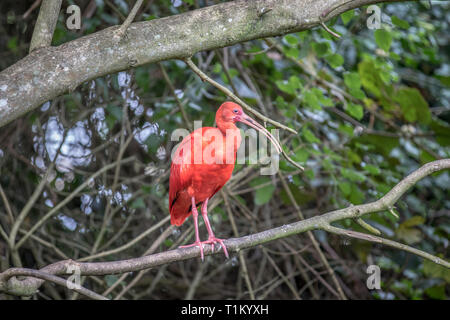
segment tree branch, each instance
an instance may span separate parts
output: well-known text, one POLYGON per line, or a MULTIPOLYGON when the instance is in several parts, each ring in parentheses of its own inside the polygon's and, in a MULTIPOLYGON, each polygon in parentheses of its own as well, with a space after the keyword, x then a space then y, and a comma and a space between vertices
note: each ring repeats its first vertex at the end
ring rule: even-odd
POLYGON ((29 52, 31 52, 38 48, 50 46, 52 41, 53 35, 59 15, 60 10, 62 2, 62 0, 43 0, 36 23, 31 40, 29 52))
MULTIPOLYGON (((367 204, 352 206, 279 227, 243 237, 224 240, 229 252, 236 252, 272 241, 311 230, 321 229, 337 233, 342 229, 329 226, 331 223, 348 218, 355 219, 367 214, 390 209, 400 197, 421 179, 437 171, 450 168, 450 159, 443 159, 426 164, 409 175, 401 181, 384 196, 378 200, 367 204)), ((85 276, 115 274, 143 270, 177 261, 181 261, 200 256, 200 251, 198 247, 191 247, 187 248, 180 248, 133 259, 107 262, 88 262, 84 263, 67 260, 55 263, 38 270, 43 273, 51 275, 67 275, 68 267, 74 264, 79 268, 80 274, 85 276)), ((15 275, 22 275, 29 269, 13 268, 0 273, 0 291, 16 295, 32 295, 44 281, 31 276, 21 280, 17 279, 15 275)), ((342 230, 347 235, 355 235, 359 238, 389 245, 413 253, 449 268, 449 262, 411 247, 402 245, 389 240, 362 233, 358 233, 346 230, 342 230)), ((217 254, 219 250, 210 251, 212 247, 208 246, 204 248, 204 255, 217 254)))
POLYGON ((236 0, 195 10, 169 17, 131 24, 127 30, 127 37, 118 42, 113 37, 120 26, 115 26, 80 38, 57 47, 46 47, 35 50, 18 62, 0 73, 0 127, 62 94, 72 91, 82 83, 105 75, 141 65, 172 59, 183 59, 203 50, 210 50, 260 38, 266 38, 309 29, 348 10, 365 5, 381 2, 394 2, 399 0, 355 0, 342 3, 342 0, 256 0, 252 1, 236 0), (321 14, 331 8, 332 12, 322 19, 321 14), (263 8, 267 9, 261 14, 263 8))
MULTIPOLYGON (((54 275, 37 270, 30 269, 24 268, 11 268, 4 272, 11 277, 25 276, 32 277, 52 282, 67 288, 67 280, 54 275)), ((95 300, 110 300, 103 296, 89 290, 85 288, 80 286, 81 287, 74 287, 72 290, 88 297, 95 300)))
POLYGON ((129 26, 133 21, 137 13, 143 2, 143 0, 137 0, 131 11, 128 16, 124 22, 116 32, 115 37, 120 41, 125 34, 129 26))
POLYGON ((450 263, 445 260, 430 254, 423 251, 401 243, 380 237, 370 235, 363 233, 350 230, 347 230, 329 225, 326 225, 323 230, 336 234, 350 237, 368 241, 383 244, 398 249, 412 253, 434 262, 443 266, 450 269, 450 263))

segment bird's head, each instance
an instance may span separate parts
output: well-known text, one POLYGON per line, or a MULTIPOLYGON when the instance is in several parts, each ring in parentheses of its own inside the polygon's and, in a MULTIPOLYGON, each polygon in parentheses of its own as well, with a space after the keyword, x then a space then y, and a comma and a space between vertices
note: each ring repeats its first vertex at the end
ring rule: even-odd
POLYGON ((279 153, 283 152, 281 146, 274 136, 266 129, 252 118, 245 114, 241 106, 233 102, 226 102, 221 105, 216 114, 216 123, 219 128, 226 127, 226 124, 232 123, 241 122, 263 133, 273 144, 279 153))

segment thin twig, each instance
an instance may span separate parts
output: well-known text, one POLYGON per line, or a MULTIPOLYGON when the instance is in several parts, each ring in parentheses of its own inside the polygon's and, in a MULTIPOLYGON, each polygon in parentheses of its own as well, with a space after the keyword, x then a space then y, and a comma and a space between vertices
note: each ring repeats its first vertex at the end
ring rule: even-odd
POLYGON ((431 261, 435 263, 443 266, 450 269, 450 262, 447 261, 436 256, 415 248, 409 246, 395 241, 359 232, 348 230, 343 229, 329 225, 324 225, 323 230, 336 234, 350 237, 368 241, 382 244, 401 250, 409 252, 422 257, 431 261))
POLYGON ((381 231, 380 231, 366 222, 364 220, 360 218, 356 218, 355 221, 357 223, 363 228, 372 233, 377 235, 381 235, 381 231))
POLYGON ((7 197, 6 196, 3 189, 1 185, 0 186, 0 195, 4 203, 6 210, 7 213, 10 219, 10 222, 13 223, 14 221, 14 216, 11 209, 10 204, 7 197))
POLYGON ((22 16, 23 19, 25 19, 30 15, 32 11, 38 7, 42 0, 35 0, 33 4, 30 7, 22 16))
POLYGON ((333 31, 328 27, 327 27, 325 23, 321 21, 320 24, 326 31, 332 35, 337 38, 341 38, 341 36, 335 32, 333 31))
POLYGON ((121 40, 129 26, 133 21, 137 13, 143 2, 143 0, 137 0, 131 11, 124 22, 116 32, 114 36, 115 37, 119 40, 121 40))

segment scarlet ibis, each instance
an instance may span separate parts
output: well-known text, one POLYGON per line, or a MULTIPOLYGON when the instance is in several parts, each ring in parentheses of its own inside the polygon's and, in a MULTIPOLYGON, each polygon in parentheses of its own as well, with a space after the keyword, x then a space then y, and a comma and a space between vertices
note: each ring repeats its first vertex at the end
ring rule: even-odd
POLYGON ((261 125, 243 112, 241 106, 232 102, 224 102, 217 111, 215 119, 217 127, 203 127, 195 130, 183 139, 173 155, 170 173, 169 200, 169 209, 171 217, 171 224, 179 226, 192 214, 195 226, 195 243, 183 247, 199 246, 201 254, 201 259, 204 260, 203 244, 211 244, 213 250, 216 243, 220 243, 226 257, 230 257, 222 239, 216 238, 210 224, 207 214, 207 208, 208 200, 222 188, 231 177, 235 164, 237 150, 241 142, 240 132, 234 123, 241 122, 262 132, 274 145, 279 153, 281 153, 281 147, 277 140, 261 125), (207 241, 200 241, 198 227, 198 212, 196 208, 201 205, 201 212, 209 236, 207 241))

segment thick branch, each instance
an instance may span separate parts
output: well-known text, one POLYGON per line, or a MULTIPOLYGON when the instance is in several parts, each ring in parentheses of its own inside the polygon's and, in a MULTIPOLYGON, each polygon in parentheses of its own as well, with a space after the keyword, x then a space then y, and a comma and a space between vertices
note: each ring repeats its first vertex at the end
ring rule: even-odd
MULTIPOLYGON (((58 47, 47 47, 34 50, 31 54, 0 73, 0 127, 61 94, 72 91, 83 82, 132 67, 164 60, 187 58, 200 51, 228 46, 255 39, 276 36, 308 29, 321 23, 322 12, 330 12, 325 19, 330 19, 343 12, 364 5, 382 2, 382 0, 358 0, 342 2, 342 0, 237 0, 191 11, 178 15, 144 22, 132 23, 127 30, 127 37, 118 43, 113 37, 119 26, 109 28, 64 44, 58 47)), ((386 0, 391 3, 397 0, 386 0)))
MULTIPOLYGON (((318 216, 254 234, 238 238, 233 238, 223 241, 229 252, 235 252, 282 238, 316 229, 336 231, 329 225, 333 222, 349 218, 357 218, 366 214, 390 209, 400 197, 421 179, 437 171, 450 168, 450 159, 443 159, 426 164, 406 177, 384 196, 377 201, 362 205, 348 207, 344 209, 337 210, 318 216)), ((80 275, 100 275, 115 274, 136 271, 158 266, 176 261, 181 261, 200 256, 200 251, 198 247, 181 248, 133 259, 108 262, 83 263, 70 260, 61 261, 45 267, 39 270, 44 273, 54 275, 66 275, 69 267, 74 264, 79 267, 80 275)), ((44 281, 29 276, 23 280, 19 280, 13 275, 18 274, 27 269, 15 268, 0 273, 0 290, 14 295, 32 295, 44 281)), ((359 238, 393 246, 388 240, 379 241, 379 237, 358 233, 359 238)), ((421 254, 421 256, 434 262, 448 267, 449 263, 430 254, 421 254)), ((211 251, 211 247, 204 247, 204 255, 218 254, 218 250, 211 251)), ((417 254, 416 248, 397 246, 395 247, 417 254)))

